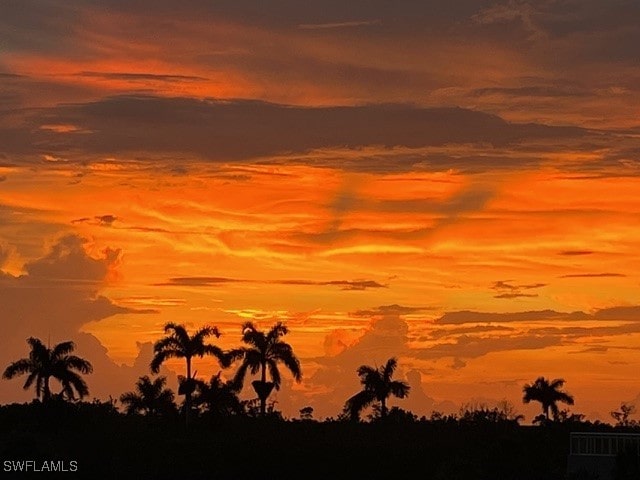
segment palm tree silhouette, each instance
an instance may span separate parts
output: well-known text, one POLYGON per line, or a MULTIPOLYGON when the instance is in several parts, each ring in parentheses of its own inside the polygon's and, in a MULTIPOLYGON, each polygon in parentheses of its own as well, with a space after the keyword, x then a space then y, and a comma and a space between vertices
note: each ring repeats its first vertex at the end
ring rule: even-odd
POLYGON ((158 373, 163 362, 171 358, 184 358, 186 362, 186 377, 179 393, 185 393, 185 422, 189 424, 192 394, 195 388, 194 379, 191 372, 192 360, 194 356, 202 357, 206 355, 211 355, 217 358, 222 367, 228 366, 227 358, 224 353, 219 347, 205 343, 206 337, 213 336, 217 338, 221 335, 217 328, 207 326, 200 328, 191 337, 184 326, 170 322, 165 325, 164 332, 168 335, 154 343, 154 356, 149 367, 153 373, 158 373))
POLYGON ((379 402, 381 417, 386 417, 388 410, 386 402, 388 398, 392 395, 399 398, 404 398, 408 396, 410 389, 409 384, 403 381, 392 380, 393 374, 397 366, 397 359, 394 356, 387 361, 385 365, 378 368, 365 365, 360 366, 357 371, 361 383, 364 387, 362 391, 349 398, 345 404, 344 411, 351 418, 355 420, 359 420, 361 411, 375 402, 379 402))
POLYGON ((167 414, 175 409, 174 398, 174 394, 172 390, 164 388, 166 383, 166 377, 162 376, 152 381, 149 376, 146 375, 139 378, 136 383, 135 392, 127 392, 121 395, 120 400, 122 404, 126 406, 126 414, 141 413, 151 416, 158 415, 167 414))
POLYGON ((23 388, 27 391, 35 382, 36 398, 48 403, 52 396, 49 382, 51 377, 57 379, 62 386, 61 395, 74 400, 76 391, 80 399, 89 394, 87 384, 79 374, 90 374, 93 369, 91 364, 86 360, 70 354, 75 348, 75 344, 71 341, 62 342, 51 348, 47 347, 37 338, 31 337, 26 340, 31 349, 29 357, 18 360, 10 364, 3 373, 3 379, 11 379, 19 375, 29 374, 23 388))
POLYGON ((196 380, 196 392, 193 400, 195 405, 200 407, 207 411, 212 417, 218 417, 241 414, 243 411, 243 407, 232 381, 223 382, 220 377, 220 371, 217 375, 213 375, 208 383, 201 380, 196 380))
POLYGON ((266 413, 266 401, 273 388, 280 390, 281 378, 277 363, 283 363, 292 374, 296 382, 301 382, 302 374, 299 360, 295 355, 291 346, 280 338, 288 333, 287 327, 280 321, 266 333, 257 330, 252 322, 246 322, 242 327, 242 341, 250 346, 231 350, 228 355, 231 362, 241 358, 242 360, 233 380, 236 389, 241 390, 247 370, 252 374, 261 373, 261 379, 253 381, 252 385, 260 400, 260 411, 263 417, 266 413), (271 378, 272 382, 267 382, 267 369, 271 378))
POLYGON ((561 390, 565 382, 565 379, 555 379, 550 381, 542 376, 536 379, 532 384, 525 384, 523 388, 523 403, 529 403, 532 401, 540 402, 545 417, 548 422, 550 418, 549 413, 551 413, 556 420, 559 411, 556 403, 561 402, 570 405, 574 405, 574 398, 568 393, 561 390))

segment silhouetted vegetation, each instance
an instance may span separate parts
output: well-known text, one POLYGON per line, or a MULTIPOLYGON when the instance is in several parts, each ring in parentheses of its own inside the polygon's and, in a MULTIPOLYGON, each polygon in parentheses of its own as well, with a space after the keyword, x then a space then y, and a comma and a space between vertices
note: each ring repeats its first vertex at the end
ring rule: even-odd
POLYGON ((259 331, 252 322, 246 322, 242 328, 242 341, 249 346, 231 350, 227 355, 231 362, 241 359, 241 363, 235 375, 233 382, 237 389, 241 390, 247 371, 254 375, 260 373, 260 380, 253 381, 252 385, 260 401, 260 410, 262 414, 266 414, 267 399, 274 388, 279 390, 281 382, 281 376, 278 367, 278 363, 283 363, 291 373, 296 381, 300 382, 302 378, 300 362, 293 352, 292 347, 280 338, 288 333, 287 327, 279 322, 266 333, 259 331), (267 370, 271 379, 271 383, 267 381, 267 370))
POLYGON ((397 366, 397 358, 391 358, 383 366, 376 368, 365 365, 360 366, 357 371, 360 381, 363 386, 363 390, 348 399, 344 407, 344 412, 347 417, 355 420, 359 420, 361 411, 375 402, 379 402, 378 409, 374 410, 379 416, 384 418, 387 414, 387 400, 391 395, 400 398, 404 398, 409 394, 410 388, 406 382, 391 379, 397 366))
POLYGON ((569 394, 561 390, 565 383, 565 379, 555 379, 550 381, 541 376, 536 379, 532 384, 526 384, 523 388, 524 395, 523 402, 528 403, 532 401, 540 402, 543 412, 543 417, 536 417, 536 423, 547 422, 551 419, 550 412, 554 420, 558 420, 559 410, 556 403, 561 402, 570 405, 574 405, 574 398, 569 394))
POLYGON ((176 407, 174 401, 174 394, 172 390, 165 388, 166 381, 166 377, 159 377, 152 381, 148 376, 143 376, 136 382, 136 392, 128 392, 121 395, 120 401, 125 407, 126 414, 141 414, 154 416, 159 415, 170 415, 176 413, 176 407))
POLYGON ((202 327, 190 336, 183 325, 178 325, 174 323, 167 323, 164 328, 166 336, 154 344, 154 357, 150 365, 152 373, 158 373, 161 365, 169 358, 184 358, 186 362, 186 377, 181 378, 180 387, 178 393, 186 396, 184 408, 186 423, 189 424, 192 406, 191 397, 196 387, 194 377, 191 370, 193 357, 202 357, 206 355, 211 355, 218 359, 221 365, 226 366, 228 358, 219 347, 205 343, 206 339, 211 336, 219 337, 220 333, 216 327, 202 327))
MULTIPOLYGON (((220 336, 215 327, 203 327, 190 336, 183 326, 170 323, 165 326, 166 336, 155 343, 151 370, 156 373, 168 358, 186 358, 186 376, 180 376, 178 394, 185 396, 184 409, 189 429, 179 417, 174 393, 166 387, 166 377, 140 377, 131 391, 120 395, 120 407, 115 400, 82 402, 89 389, 79 374, 92 372, 90 362, 70 354, 74 349, 73 342, 63 342, 50 349, 34 338, 29 338, 30 356, 9 364, 3 378, 28 375, 24 388, 36 387, 36 400, 30 403, 0 406, 0 457, 7 459, 33 459, 72 458, 78 461, 83 478, 147 478, 162 479, 335 477, 336 473, 361 478, 402 478, 412 476, 418 466, 421 476, 429 479, 518 480, 586 479, 595 477, 586 470, 566 474, 570 432, 640 432, 640 424, 630 418, 635 412, 633 405, 622 403, 619 409, 610 413, 616 425, 587 421, 583 414, 558 409, 557 403, 574 404, 573 396, 562 390, 564 379, 547 380, 543 377, 523 386, 523 403, 540 402, 543 414, 533 420, 541 426, 521 425, 524 417, 506 400, 495 407, 482 404, 466 404, 456 413, 433 412, 426 417, 387 403, 393 397, 404 399, 411 393, 407 382, 392 379, 399 363, 392 357, 382 367, 360 366, 357 371, 363 389, 347 400, 340 416, 316 421, 311 405, 299 410, 299 418, 287 419, 268 398, 273 388, 278 389, 282 381, 278 367, 282 362, 298 382, 302 377, 300 364, 290 345, 281 340, 289 330, 279 322, 264 334, 249 322, 243 325, 243 341, 247 346, 226 352, 204 342, 208 336, 220 336), (225 369, 238 360, 242 361, 231 380, 223 380, 222 370, 205 382, 191 372, 191 359, 206 355, 214 355, 225 369), (247 373, 261 377, 252 383, 258 398, 242 400, 238 396, 247 373), (61 383, 60 394, 52 394, 49 382, 51 376, 61 383), (367 421, 359 421, 365 408, 368 412, 367 421)), ((616 479, 639 479, 640 465, 637 455, 624 449, 614 461, 616 479)))
POLYGON ((242 415, 245 411, 244 407, 237 394, 237 391, 232 381, 223 382, 220 377, 220 374, 212 376, 209 382, 196 380, 196 393, 194 397, 194 403, 202 412, 213 418, 225 417, 233 415, 242 415))
POLYGON ((30 337, 27 341, 31 349, 28 358, 20 359, 10 364, 3 373, 3 379, 11 379, 20 375, 28 375, 23 387, 26 391, 34 384, 37 398, 47 402, 52 398, 50 383, 50 377, 54 378, 60 382, 62 388, 59 395, 74 401, 76 392, 80 399, 89 394, 89 390, 86 383, 79 374, 88 374, 92 372, 92 365, 86 360, 71 354, 75 348, 75 344, 70 341, 60 343, 51 348, 47 347, 38 338, 30 337))

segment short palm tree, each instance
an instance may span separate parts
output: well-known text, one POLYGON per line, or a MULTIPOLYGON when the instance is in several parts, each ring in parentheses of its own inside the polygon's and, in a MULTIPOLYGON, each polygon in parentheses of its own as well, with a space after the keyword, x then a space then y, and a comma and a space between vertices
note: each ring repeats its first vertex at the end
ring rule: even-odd
POLYGON ((201 408, 213 417, 223 417, 233 415, 240 415, 243 411, 243 407, 232 381, 223 382, 220 377, 220 373, 212 376, 209 382, 205 382, 201 380, 196 380, 195 395, 193 399, 195 405, 201 408))
POLYGON ((136 383, 135 392, 128 392, 121 395, 120 400, 125 407, 127 414, 141 413, 146 415, 153 416, 167 414, 175 410, 174 398, 174 394, 172 390, 165 388, 166 382, 166 377, 162 376, 152 381, 149 376, 144 375, 136 383))
POLYGON ((35 383, 36 397, 46 403, 51 399, 50 378, 52 377, 59 381, 62 387, 61 394, 71 400, 75 399, 75 392, 81 398, 89 394, 86 382, 79 374, 90 374, 93 369, 91 364, 86 360, 71 354, 75 348, 75 344, 71 341, 62 342, 51 348, 47 347, 38 338, 30 337, 27 341, 31 349, 29 357, 18 360, 10 364, 3 373, 3 378, 11 379, 19 375, 29 374, 23 388, 27 390, 35 383))
POLYGON ((246 322, 242 327, 242 341, 249 346, 232 350, 228 353, 229 361, 242 360, 233 380, 234 385, 239 391, 242 387, 247 370, 254 375, 260 372, 260 380, 253 381, 252 385, 260 400, 260 411, 263 417, 266 413, 266 402, 268 397, 273 389, 279 390, 281 382, 281 377, 278 367, 278 363, 283 363, 293 376, 296 382, 301 382, 302 374, 299 360, 294 353, 292 347, 281 338, 288 333, 288 329, 282 322, 278 322, 266 333, 258 330, 252 322, 246 322), (267 383, 267 370, 272 381, 267 383))
POLYGON ((548 422, 550 419, 550 411, 555 420, 558 415, 558 411, 557 402, 561 402, 570 405, 574 405, 574 398, 568 393, 561 390, 565 382, 565 379, 555 379, 550 381, 541 376, 536 379, 532 384, 525 384, 523 388, 523 403, 529 403, 533 401, 541 402, 543 413, 548 422))
POLYGON ((380 414, 382 418, 386 417, 388 410, 386 402, 388 398, 392 395, 399 398, 404 398, 408 396, 411 387, 405 381, 392 380, 393 374, 397 366, 397 358, 390 358, 385 365, 378 368, 365 365, 360 366, 357 370, 360 381, 364 389, 347 400, 344 409, 345 413, 351 418, 355 420, 359 420, 361 411, 375 402, 379 402, 380 414))
POLYGON ((184 358, 186 362, 186 370, 185 385, 189 386, 181 391, 185 394, 185 418, 188 425, 190 415, 192 394, 194 390, 194 380, 191 370, 193 357, 201 357, 208 355, 216 357, 222 366, 228 366, 228 358, 219 347, 205 343, 206 337, 213 336, 217 338, 221 335, 217 328, 206 326, 201 328, 190 336, 184 326, 173 323, 167 323, 164 328, 164 332, 168 335, 154 343, 154 356, 150 365, 152 373, 158 373, 162 364, 169 358, 184 358))

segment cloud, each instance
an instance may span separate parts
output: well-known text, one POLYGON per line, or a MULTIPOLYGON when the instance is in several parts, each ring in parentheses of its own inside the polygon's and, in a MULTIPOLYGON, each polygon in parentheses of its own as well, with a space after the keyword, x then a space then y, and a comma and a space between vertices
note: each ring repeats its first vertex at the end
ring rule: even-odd
POLYGON ((271 281, 270 283, 285 285, 307 285, 330 286, 337 286, 341 287, 341 290, 347 290, 360 291, 372 288, 388 288, 388 286, 372 280, 361 280, 347 281, 343 280, 327 281, 290 280, 271 281))
POLYGON ((348 28, 377 25, 382 22, 379 20, 360 20, 358 21, 351 21, 328 23, 304 24, 298 25, 298 28, 304 30, 328 30, 344 28, 348 28))
POLYGON ((314 286, 337 286, 344 290, 360 291, 372 288, 387 288, 389 287, 376 281, 363 279, 349 281, 345 280, 317 281, 300 279, 263 281, 257 280, 228 278, 226 277, 174 277, 165 282, 154 284, 154 286, 192 286, 207 287, 218 286, 231 283, 257 283, 266 284, 314 286))
POLYGON ((530 284, 522 284, 522 285, 507 283, 511 280, 495 282, 490 288, 498 292, 498 294, 494 295, 494 298, 503 299, 527 298, 538 297, 538 294, 524 293, 523 290, 528 290, 541 288, 547 286, 547 284, 540 283, 530 284))
POLYGON ((455 370, 458 370, 465 367, 467 365, 464 361, 457 357, 455 357, 453 363, 449 367, 455 370))
POLYGON ((583 273, 581 274, 568 274, 557 277, 560 278, 597 278, 618 277, 626 277, 626 275, 618 273, 583 273))
POLYGON ((537 294, 515 293, 500 293, 502 294, 494 295, 494 298, 501 299, 506 299, 525 298, 534 298, 540 296, 537 294))
POLYGON ((589 250, 566 250, 558 253, 559 255, 568 256, 577 256, 590 255, 596 252, 589 250))
MULTIPOLYGON (((87 378, 91 394, 96 396, 119 395, 125 383, 130 387, 138 376, 145 373, 148 369, 123 370, 108 357, 106 348, 91 334, 79 332, 84 325, 120 314, 135 314, 156 313, 157 310, 132 308, 119 305, 100 293, 117 267, 120 251, 106 248, 101 257, 89 256, 84 247, 85 241, 78 236, 69 235, 59 238, 49 249, 48 253, 23 265, 25 274, 14 276, 0 271, 0 302, 3 306, 3 324, 5 333, 0 339, 0 364, 5 365, 28 354, 27 337, 34 336, 55 343, 68 340, 76 341, 76 353, 94 363, 94 375, 87 378), (125 370, 132 375, 123 374, 125 370)), ((15 388, 9 388, 5 385, 0 391, 0 401, 22 401, 31 397, 31 392, 23 392, 16 382, 15 388)))
POLYGON ((204 287, 217 286, 232 283, 243 282, 243 280, 224 277, 173 277, 168 279, 168 281, 154 284, 154 286, 191 286, 204 287))
POLYGON ((367 317, 367 318, 379 316, 392 315, 405 315, 422 312, 428 310, 432 310, 434 307, 413 307, 394 304, 389 305, 384 305, 369 309, 358 310, 349 313, 350 316, 357 317, 367 317))
POLYGON ((479 312, 466 310, 462 311, 447 312, 440 317, 434 320, 434 324, 444 325, 472 323, 489 323, 522 322, 552 320, 585 320, 591 317, 587 313, 577 311, 570 313, 559 312, 547 309, 548 310, 518 312, 504 313, 479 312))
POLYGON ((452 328, 440 328, 431 330, 428 335, 418 338, 419 341, 439 339, 447 337, 451 338, 454 336, 464 334, 473 334, 491 332, 501 332, 505 333, 507 332, 511 333, 515 331, 515 328, 507 327, 500 325, 475 325, 473 326, 467 326, 452 328))
POLYGON ((146 81, 148 80, 166 82, 182 82, 205 81, 209 79, 196 76, 173 74, 141 73, 117 72, 98 72, 84 71, 76 74, 76 76, 83 77, 88 77, 99 78, 107 80, 120 80, 137 81, 141 80, 146 81))
POLYGON ((596 320, 640 322, 640 306, 619 306, 595 310, 592 314, 580 311, 568 312, 561 312, 550 310, 500 313, 469 311, 470 310, 447 312, 432 322, 437 325, 457 325, 471 323, 499 323, 522 322, 551 321, 575 321, 596 320))
POLYGON ((419 349, 415 349, 411 351, 411 356, 421 359, 436 359, 445 357, 478 358, 493 352, 520 350, 532 350, 543 349, 551 346, 563 344, 561 337, 530 335, 491 337, 487 338, 463 335, 456 338, 454 342, 438 344, 431 347, 419 349))
MULTIPOLYGON (((35 156, 39 158, 43 151, 53 156, 86 160, 86 155, 101 157, 143 153, 150 158, 175 154, 190 155, 212 161, 246 160, 282 155, 303 154, 317 150, 335 147, 353 149, 371 145, 387 149, 400 146, 412 149, 453 144, 484 144, 496 147, 532 140, 580 139, 588 134, 581 128, 509 123, 497 116, 461 108, 426 108, 403 104, 332 107, 305 107, 246 100, 202 100, 135 95, 120 95, 93 102, 62 105, 40 110, 27 120, 17 136, 15 129, 0 132, 4 151, 24 157, 35 156), (49 124, 70 124, 87 133, 61 133, 39 128, 49 124), (38 144, 37 151, 29 146, 38 144)), ((313 163, 318 161, 311 157, 299 161, 313 163)), ((399 164, 394 168, 407 168, 399 164)))
POLYGON ((113 223, 120 219, 116 216, 109 214, 105 215, 95 216, 93 218, 89 217, 84 217, 72 220, 71 222, 72 224, 79 223, 89 223, 94 225, 103 226, 109 227, 113 225, 113 223))

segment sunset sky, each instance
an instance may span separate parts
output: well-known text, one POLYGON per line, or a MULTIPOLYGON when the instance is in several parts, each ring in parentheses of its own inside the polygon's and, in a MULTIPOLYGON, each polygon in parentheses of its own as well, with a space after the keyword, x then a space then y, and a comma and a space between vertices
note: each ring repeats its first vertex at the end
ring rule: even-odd
MULTIPOLYGON (((263 330, 282 320, 291 329, 286 338, 301 359, 304 379, 297 385, 287 372, 275 406, 291 417, 310 404, 318 417, 337 416, 347 398, 358 391, 357 367, 399 357, 398 377, 412 384, 410 398, 395 403, 420 415, 436 410, 455 411, 466 402, 491 405, 508 399, 529 423, 540 407, 522 404, 522 386, 539 376, 564 379, 577 404, 570 411, 605 420, 623 401, 640 403, 640 66, 640 3, 634 0, 386 1, 230 1, 21 0, 0 5, 0 322, 0 365, 27 354, 26 337, 37 336, 52 343, 74 338, 78 353, 94 363, 95 372, 87 378, 92 397, 117 397, 148 371, 152 345, 168 321, 183 323, 191 330, 209 323, 223 332, 216 343, 225 349, 239 346, 242 323, 251 319, 263 330)), ((0 382, 0 403, 29 400, 20 380, 0 382)), ((195 360, 198 377, 208 378, 220 368, 210 360, 195 360)), ((184 364, 176 360, 164 370, 173 385, 184 364)))

